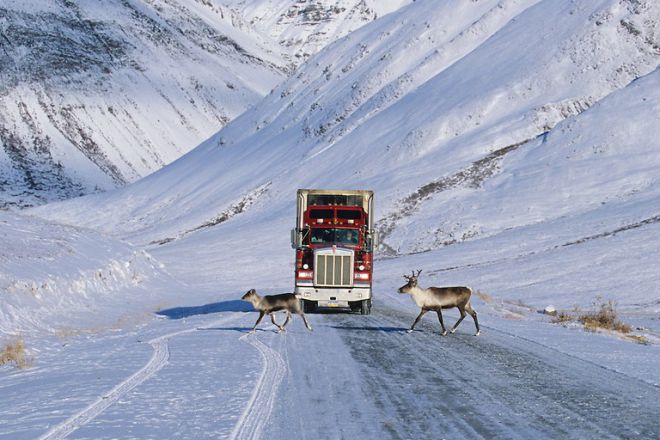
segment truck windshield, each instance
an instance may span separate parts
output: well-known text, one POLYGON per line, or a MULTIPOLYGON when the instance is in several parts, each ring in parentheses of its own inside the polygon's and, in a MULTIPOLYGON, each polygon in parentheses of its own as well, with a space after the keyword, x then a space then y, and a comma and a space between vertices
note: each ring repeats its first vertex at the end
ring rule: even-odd
POLYGON ((363 200, 362 195, 353 195, 331 194, 309 194, 308 199, 308 206, 319 205, 327 205, 350 206, 362 206, 363 200))
POLYGON ((311 229, 311 244, 339 244, 358 245, 358 231, 354 229, 318 228, 311 229))

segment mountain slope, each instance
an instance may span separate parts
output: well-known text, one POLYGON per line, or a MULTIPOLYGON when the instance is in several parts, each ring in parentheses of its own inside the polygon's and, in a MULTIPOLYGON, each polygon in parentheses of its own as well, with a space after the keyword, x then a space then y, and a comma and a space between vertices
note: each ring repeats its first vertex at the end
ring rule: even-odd
POLYGON ((123 185, 155 171, 194 147, 254 103, 286 76, 286 64, 276 45, 235 27, 229 10, 191 0, 149 2, 113 0, 102 4, 72 1, 44 2, 32 1, 2 6, 0 28, 0 135, 3 147, 0 151, 0 206, 26 206, 123 185))
MULTIPOLYGON (((501 172, 503 158, 552 130, 560 121, 576 116, 635 79, 654 70, 660 61, 659 8, 654 2, 603 1, 577 6, 570 2, 531 1, 445 2, 442 7, 430 2, 416 2, 353 33, 313 57, 265 99, 190 154, 123 192, 73 202, 52 210, 58 218, 86 224, 145 242, 168 241, 225 221, 246 210, 283 212, 297 187, 364 187, 378 190, 380 225, 386 251, 393 253, 416 252, 494 232, 486 220, 469 222, 445 214, 464 197, 482 192, 487 180, 501 172), (445 219, 432 230, 408 229, 415 219, 437 216, 440 211, 445 219)), ((602 190, 595 199, 535 218, 510 219, 510 226, 551 219, 572 210, 579 211, 614 195, 602 190)), ((654 124, 655 114, 644 108, 638 118, 654 124)), ((576 150, 589 149, 584 139, 577 142, 576 150)), ((574 191, 559 180, 559 191, 574 191)), ((615 129, 625 131, 626 119, 615 129)), ((600 132, 616 128, 596 126, 600 132)), ((635 143, 628 148, 644 148, 635 143)))
POLYGON ((323 46, 383 14, 395 10, 410 0, 373 1, 355 0, 273 2, 269 0, 234 1, 167 0, 155 2, 113 0, 102 5, 65 0, 48 3, 33 1, 0 7, 0 137, 3 146, 0 150, 0 207, 34 205, 125 185, 158 169, 188 151, 259 100, 301 62, 323 46))

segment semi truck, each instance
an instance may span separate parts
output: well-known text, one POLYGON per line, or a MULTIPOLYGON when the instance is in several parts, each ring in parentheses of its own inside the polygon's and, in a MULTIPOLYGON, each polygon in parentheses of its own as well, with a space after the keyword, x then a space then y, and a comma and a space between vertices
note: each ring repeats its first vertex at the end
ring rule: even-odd
POLYGON ((321 307, 343 307, 366 315, 371 313, 374 251, 378 244, 378 237, 374 227, 374 192, 367 190, 298 189, 297 194, 297 203, 296 226, 291 232, 291 243, 295 251, 295 292, 305 312, 312 312, 321 307))

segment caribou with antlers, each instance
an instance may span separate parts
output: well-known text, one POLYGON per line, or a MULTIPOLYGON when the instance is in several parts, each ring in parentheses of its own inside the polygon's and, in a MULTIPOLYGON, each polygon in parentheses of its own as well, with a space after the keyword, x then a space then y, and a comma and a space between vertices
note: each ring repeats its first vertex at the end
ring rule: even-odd
POLYGON ((407 280, 407 284, 399 288, 398 292, 404 294, 410 294, 415 302, 421 309, 421 311, 413 323, 408 332, 412 332, 415 326, 428 311, 436 311, 442 330, 442 336, 448 335, 443 320, 442 309, 450 309, 455 307, 459 309, 460 317, 450 331, 453 334, 458 326, 468 313, 471 315, 474 321, 476 328, 476 336, 480 335, 480 331, 476 312, 472 307, 470 303, 470 298, 472 293, 472 289, 468 287, 435 287, 423 288, 418 285, 418 280, 421 270, 417 270, 417 274, 413 269, 412 276, 402 276, 407 280))

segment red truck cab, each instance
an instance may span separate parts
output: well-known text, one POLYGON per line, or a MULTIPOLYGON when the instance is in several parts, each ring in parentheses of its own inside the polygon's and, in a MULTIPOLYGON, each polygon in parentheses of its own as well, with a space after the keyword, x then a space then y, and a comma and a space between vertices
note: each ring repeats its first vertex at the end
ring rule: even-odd
POLYGON ((363 314, 370 314, 372 299, 373 253, 376 244, 376 235, 373 229, 373 192, 361 190, 319 190, 299 189, 298 193, 297 212, 297 226, 292 232, 292 245, 296 250, 295 277, 295 292, 306 311, 312 311, 319 307, 348 307, 363 314))

